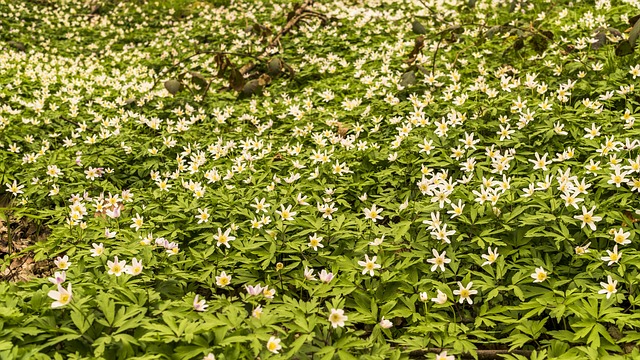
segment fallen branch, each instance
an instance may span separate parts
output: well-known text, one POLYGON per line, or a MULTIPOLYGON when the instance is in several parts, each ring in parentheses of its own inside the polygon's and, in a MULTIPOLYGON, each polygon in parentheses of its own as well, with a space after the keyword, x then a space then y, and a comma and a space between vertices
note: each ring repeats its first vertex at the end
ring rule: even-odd
POLYGON ((215 50, 213 51, 203 51, 192 54, 177 62, 170 67, 162 74, 157 77, 151 89, 155 88, 161 80, 162 77, 173 70, 179 65, 195 57, 202 55, 213 54, 228 55, 242 57, 248 57, 258 59, 258 57, 254 55, 250 54, 245 54, 232 52, 220 51, 215 50))
MULTIPOLYGON (((504 349, 490 350, 486 350, 482 349, 480 350, 475 350, 476 355, 479 360, 483 359, 486 360, 502 359, 501 355, 520 355, 529 358, 531 357, 532 351, 528 350, 508 350, 504 349)), ((410 358, 414 358, 418 359, 423 358, 428 354, 438 354, 446 350, 448 353, 452 353, 455 351, 452 349, 438 348, 428 348, 426 349, 413 351, 409 354, 410 358)), ((470 352, 466 352, 459 355, 462 358, 473 359, 475 358, 470 352)))
MULTIPOLYGON (((266 60, 270 55, 270 49, 279 44, 281 38, 285 35, 302 19, 310 17, 320 17, 324 22, 328 20, 327 16, 307 8, 312 5, 314 0, 306 0, 289 14, 289 19, 282 29, 276 34, 259 55, 245 54, 236 53, 221 51, 203 51, 192 54, 176 62, 156 77, 154 83, 150 89, 154 89, 165 75, 177 68, 178 66, 195 57, 206 54, 227 55, 242 57, 249 57, 257 61, 251 61, 242 66, 236 73, 241 77, 243 77, 255 68, 256 64, 266 60)), ((205 97, 211 84, 209 82, 205 90, 205 97)))
MULTIPOLYGON (((287 34, 298 22, 298 21, 304 17, 305 12, 310 12, 306 9, 313 4, 313 0, 306 0, 301 6, 296 9, 292 17, 278 33, 269 43, 262 53, 257 58, 257 60, 264 60, 269 54, 269 49, 278 44, 281 37, 287 34)), ((240 72, 243 76, 256 67, 256 63, 250 62, 240 68, 240 72)), ((318 13, 313 12, 314 15, 319 16, 318 13)))

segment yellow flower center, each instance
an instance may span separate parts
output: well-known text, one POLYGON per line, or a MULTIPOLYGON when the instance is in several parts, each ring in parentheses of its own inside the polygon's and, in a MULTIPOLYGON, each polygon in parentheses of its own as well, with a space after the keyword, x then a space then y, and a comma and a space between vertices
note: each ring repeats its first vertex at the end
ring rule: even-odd
POLYGON ((538 273, 537 274, 537 280, 542 281, 544 281, 546 279, 547 275, 545 273, 541 272, 540 272, 538 273))

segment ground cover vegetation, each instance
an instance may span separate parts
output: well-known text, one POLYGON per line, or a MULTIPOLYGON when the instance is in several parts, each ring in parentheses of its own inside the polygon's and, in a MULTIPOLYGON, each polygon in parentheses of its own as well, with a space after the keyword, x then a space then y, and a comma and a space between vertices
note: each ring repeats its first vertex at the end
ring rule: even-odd
POLYGON ((421 1, 178 1, 0 1, 0 359, 390 359, 427 358, 583 359, 640 357, 640 286, 638 240, 640 168, 637 89, 640 67, 635 46, 640 29, 638 0, 554 1, 425 0, 421 1))

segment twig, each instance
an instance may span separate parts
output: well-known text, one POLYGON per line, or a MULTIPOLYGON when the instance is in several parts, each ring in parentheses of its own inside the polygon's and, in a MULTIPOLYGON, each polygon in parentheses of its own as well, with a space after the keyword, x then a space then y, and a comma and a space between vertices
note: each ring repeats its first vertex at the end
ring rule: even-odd
POLYGON ((439 14, 434 10, 423 0, 419 0, 422 5, 428 10, 429 10, 436 19, 436 21, 438 21, 443 23, 447 22, 442 18, 439 18, 439 14))
POLYGON ((64 118, 66 117, 60 116, 59 118, 66 122, 76 126, 76 127, 80 127, 80 125, 78 123, 71 120, 64 118))
MULTIPOLYGON (((498 349, 496 350, 475 350, 478 359, 492 360, 495 359, 502 359, 501 355, 520 355, 525 357, 530 358, 532 351, 528 350, 514 350, 498 349)), ((437 354, 443 352, 441 351, 453 352, 453 349, 435 348, 428 348, 426 349, 413 351, 409 354, 410 358, 425 358, 427 354, 433 353, 437 354)), ((460 355, 461 358, 467 358, 472 359, 475 357, 469 352, 465 352, 460 355)))
POLYGON ((437 55, 441 44, 444 37, 442 36, 439 41, 438 43, 432 59, 432 69, 431 74, 434 75, 435 73, 435 68, 437 55))
POLYGON ((260 60, 257 56, 251 54, 247 54, 230 52, 211 50, 207 51, 197 52, 188 56, 185 58, 180 60, 174 64, 162 74, 158 75, 158 76, 151 89, 154 89, 158 84, 163 76, 168 73, 174 69, 179 65, 197 56, 208 54, 215 54, 228 55, 242 57, 248 57, 260 60))
MULTIPOLYGON (((280 38, 289 32, 297 23, 301 19, 302 19, 307 7, 311 6, 314 0, 306 0, 299 8, 295 10, 294 14, 291 18, 273 39, 269 43, 263 52, 258 56, 257 60, 262 60, 269 55, 269 49, 279 43, 280 38)), ((242 66, 239 71, 243 76, 255 68, 256 63, 250 62, 242 66)))

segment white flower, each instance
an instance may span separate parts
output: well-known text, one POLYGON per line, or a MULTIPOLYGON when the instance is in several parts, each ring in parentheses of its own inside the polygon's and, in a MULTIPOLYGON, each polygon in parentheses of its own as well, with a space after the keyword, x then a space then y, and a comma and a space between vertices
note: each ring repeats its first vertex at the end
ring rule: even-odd
POLYGON ((57 308, 62 307, 69 304, 72 298, 72 287, 70 282, 65 290, 61 285, 58 285, 57 291, 52 290, 48 292, 48 296, 54 300, 56 300, 51 305, 52 308, 57 308))
POLYGON ((384 218, 380 215, 384 209, 382 208, 377 208, 375 204, 374 203, 370 209, 365 208, 363 209, 365 216, 366 219, 371 219, 374 223, 378 220, 382 220, 384 218))
POLYGON ((119 261, 117 256, 114 256, 114 261, 108 261, 107 263, 108 269, 109 267, 108 274, 110 275, 114 275, 118 277, 125 271, 126 260, 119 261))
POLYGON ((585 245, 581 246, 577 246, 575 249, 575 253, 578 255, 582 255, 586 253, 590 252, 589 247, 591 243, 590 242, 585 245))
POLYGON ((359 261, 358 263, 359 265, 364 267, 362 274, 365 275, 368 271, 370 276, 374 276, 374 269, 378 269, 382 266, 374 262, 377 260, 377 256, 372 256, 374 257, 370 260, 368 254, 365 254, 365 261, 359 261))
POLYGON ((280 345, 281 339, 271 336, 269 340, 268 341, 266 346, 269 351, 275 354, 278 354, 278 351, 282 349, 282 346, 280 345))
POLYGON ((305 279, 311 281, 315 281, 316 279, 314 273, 313 275, 314 270, 309 268, 305 267, 304 274, 305 279))
POLYGON ((625 232, 621 227, 620 229, 614 232, 614 241, 618 244, 622 245, 626 245, 631 243, 631 240, 628 239, 630 235, 630 232, 625 232))
POLYGON ((447 211, 447 214, 451 214, 451 219, 452 219, 462 214, 465 204, 461 202, 463 201, 459 199, 458 204, 451 203, 452 209, 452 210, 447 211))
POLYGON ((252 316, 255 318, 259 319, 261 317, 263 310, 261 306, 262 305, 258 305, 252 312, 252 316))
POLYGON ((144 222, 144 218, 137 213, 136 212, 136 216, 132 219, 133 221, 133 223, 129 226, 137 231, 143 226, 144 222))
POLYGON ((197 210, 199 213, 200 214, 195 216, 198 220, 197 224, 206 223, 209 221, 210 215, 208 212, 209 210, 206 208, 203 209, 199 208, 197 210))
POLYGON ((323 237, 319 236, 315 233, 313 235, 309 236, 309 241, 308 246, 313 248, 314 252, 318 250, 318 246, 320 248, 324 248, 324 246, 321 242, 323 239, 323 237))
POLYGON ((608 299, 614 294, 617 292, 616 286, 617 284, 617 280, 614 281, 610 275, 607 277, 608 283, 600 282, 600 284, 603 288, 597 293, 602 294, 606 294, 606 298, 608 299))
POLYGON ((12 184, 7 183, 6 186, 9 192, 10 192, 15 196, 16 196, 23 193, 22 189, 24 188, 24 185, 18 185, 17 181, 15 179, 12 184))
POLYGON ((451 263, 451 259, 447 259, 445 256, 447 251, 443 251, 440 255, 436 249, 432 249, 433 255, 434 254, 435 258, 426 259, 428 263, 434 264, 431 268, 432 273, 433 271, 434 273, 439 266, 441 271, 445 271, 445 264, 451 263))
POLYGON ((469 304, 473 304, 473 302, 471 298, 471 295, 473 295, 477 294, 477 290, 471 290, 472 284, 474 283, 470 282, 469 282, 466 287, 463 286, 461 282, 457 282, 458 286, 459 286, 459 290, 454 290, 453 293, 454 295, 458 295, 460 296, 459 303, 464 303, 465 299, 468 303, 469 304))
POLYGON ((344 315, 344 310, 340 309, 331 309, 331 312, 328 319, 331 323, 332 328, 337 328, 338 326, 342 327, 346 326, 344 322, 348 320, 348 317, 344 315))
POLYGON ((224 244, 227 248, 230 248, 229 242, 234 240, 237 238, 235 237, 230 235, 230 233, 231 229, 228 229, 223 233, 221 228, 218 228, 218 234, 213 236, 214 240, 218 241, 217 242, 217 246, 219 247, 224 244))
POLYGON ((69 262, 69 259, 67 255, 66 255, 62 257, 57 257, 57 258, 54 262, 58 269, 63 270, 67 270, 72 263, 69 262))
POLYGON ((386 235, 383 235, 380 237, 375 238, 372 242, 369 243, 370 246, 378 246, 382 244, 384 240, 385 236, 386 235))
POLYGON ((132 265, 129 265, 125 267, 125 272, 133 276, 139 275, 142 271, 143 268, 142 261, 138 261, 135 257, 132 260, 132 265))
POLYGON ((92 245, 93 249, 90 250, 91 256, 94 257, 101 256, 104 252, 104 247, 103 243, 98 244, 94 243, 92 243, 92 245))
POLYGON ((263 296, 268 299, 273 299, 276 293, 276 290, 274 289, 268 289, 268 285, 267 285, 263 288, 262 292, 263 296))
POLYGON ((484 255, 480 256, 486 260, 481 266, 489 265, 496 261, 499 255, 497 246, 493 251, 490 246, 488 249, 488 254, 482 254, 484 255))
POLYGON ((117 234, 117 232, 115 231, 110 231, 109 228, 105 228, 105 237, 108 238, 115 238, 117 234))
POLYGON ((387 319, 384 318, 384 315, 381 319, 380 323, 379 323, 381 327, 387 329, 393 327, 393 323, 387 319))
POLYGON ((455 356, 451 355, 447 355, 447 351, 444 351, 437 355, 436 356, 435 360, 455 360, 455 356))
POLYGON ((443 224, 442 227, 437 227, 431 231, 430 235, 434 237, 436 239, 446 243, 450 245, 451 241, 448 237, 455 234, 455 230, 451 230, 447 231, 447 224, 443 224))
POLYGON ((531 276, 534 280, 533 282, 537 283, 545 281, 547 278, 547 274, 545 270, 541 267, 539 267, 535 269, 535 271, 531 276))
POLYGON ((601 221, 602 217, 592 215, 596 207, 594 205, 588 212, 585 206, 582 206, 582 208, 583 214, 574 216, 574 218, 582 221, 581 228, 582 228, 586 225, 588 225, 592 231, 596 231, 596 227, 595 222, 601 221))
POLYGON ((421 301, 425 302, 429 300, 429 298, 427 292, 420 292, 419 295, 421 301))
POLYGON ((204 357, 203 360, 216 360, 215 355, 212 353, 210 353, 204 357))
POLYGON ((540 156, 536 151, 535 154, 536 160, 530 159, 528 161, 534 164, 534 170, 541 169, 545 171, 547 171, 548 170, 546 166, 547 165, 551 163, 551 161, 547 161, 546 159, 548 155, 548 154, 545 153, 541 159, 540 156))
POLYGON ((607 250, 608 256, 602 257, 601 260, 606 261, 608 261, 608 266, 610 266, 615 263, 616 263, 621 259, 622 255, 621 253, 618 253, 618 247, 617 243, 614 247, 613 251, 607 250))
POLYGON ((264 202, 266 201, 265 197, 260 200, 256 199, 254 199, 256 203, 255 204, 251 204, 250 206, 255 208, 256 209, 256 213, 258 213, 261 211, 265 213, 267 212, 267 208, 270 207, 270 204, 264 202))
POLYGON ((297 205, 305 206, 310 204, 305 200, 309 197, 302 195, 304 194, 300 193, 297 195, 296 202, 299 204, 297 205))
POLYGON ((285 209, 284 205, 281 205, 281 210, 276 210, 276 213, 280 215, 281 216, 283 221, 289 221, 294 220, 294 216, 298 213, 292 211, 292 206, 290 205, 285 209))
POLYGON ((437 304, 442 305, 446 303, 448 299, 447 295, 440 290, 438 288, 437 293, 437 294, 435 298, 431 298, 431 301, 436 303, 437 304))
POLYGON ((216 277, 215 277, 217 285, 223 288, 228 285, 230 284, 232 278, 229 274, 228 276, 223 270, 218 277, 217 275, 216 277))

